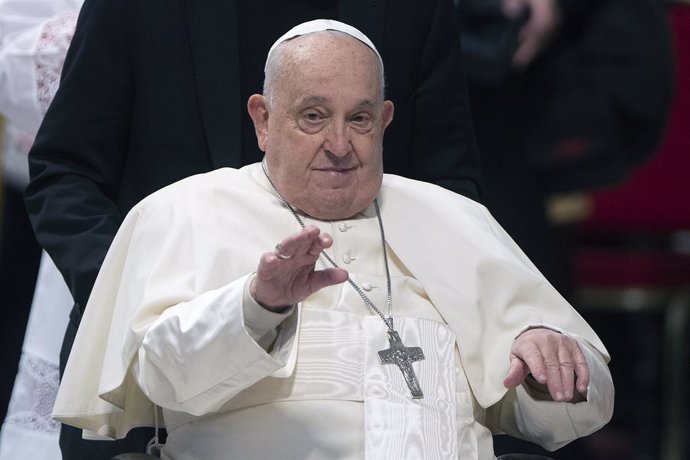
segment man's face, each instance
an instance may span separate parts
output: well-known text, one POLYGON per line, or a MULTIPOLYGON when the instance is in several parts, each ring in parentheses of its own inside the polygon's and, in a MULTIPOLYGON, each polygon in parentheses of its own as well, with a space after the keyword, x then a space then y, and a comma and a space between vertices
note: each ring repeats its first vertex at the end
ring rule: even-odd
POLYGON ((378 193, 382 179, 382 146, 383 134, 393 115, 393 103, 382 100, 380 69, 377 57, 372 50, 354 38, 320 34, 310 34, 295 39, 285 44, 288 49, 282 75, 272 87, 270 105, 262 96, 254 95, 249 102, 249 109, 255 124, 260 148, 265 151, 269 171, 278 190, 293 205, 310 215, 322 219, 340 219, 350 217, 368 206, 378 193))

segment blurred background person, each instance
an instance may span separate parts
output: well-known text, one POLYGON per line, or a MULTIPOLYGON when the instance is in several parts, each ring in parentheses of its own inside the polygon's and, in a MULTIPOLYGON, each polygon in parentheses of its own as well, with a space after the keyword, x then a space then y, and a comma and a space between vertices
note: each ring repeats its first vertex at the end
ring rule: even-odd
MULTIPOLYGON (((673 61, 663 1, 653 0, 456 0, 462 32, 463 54, 468 81, 470 102, 485 184, 482 200, 554 286, 567 298, 573 300, 574 287, 571 225, 586 216, 587 209, 581 193, 621 183, 636 169, 651 157, 662 138, 672 95, 673 61)), ((557 458, 601 458, 578 442, 558 452, 557 458)), ((635 406, 628 403, 617 405, 613 423, 629 418, 635 406)), ((619 384, 616 400, 628 402, 636 398, 619 384)), ((514 441, 498 437, 498 453, 502 442, 508 450, 516 450, 514 441)), ((634 441, 629 437, 625 448, 617 453, 622 458, 634 449, 634 441)), ((609 334, 616 332, 608 323, 609 334)))
POLYGON ((662 137, 672 94, 672 63, 667 26, 662 1, 656 0, 459 0, 464 54, 472 114, 483 167, 485 186, 482 199, 555 286, 568 298, 572 292, 572 279, 568 270, 568 245, 562 234, 548 219, 547 199, 555 194, 590 190, 619 183, 653 154, 662 137))
POLYGON ((42 257, 24 206, 23 193, 29 179, 27 155, 44 114, 57 88, 66 51, 72 36, 81 0, 0 0, 0 111, 7 121, 2 153, 3 198, 0 255, 0 348, 4 361, 4 369, 0 378, 0 418, 3 422, 0 438, 0 459, 37 458, 49 460, 60 458, 58 443, 59 424, 50 418, 58 383, 58 354, 71 305, 71 297, 59 273, 46 255, 42 257))
POLYGON ((628 445, 629 458, 649 460, 682 460, 688 457, 688 435, 690 431, 690 406, 688 398, 690 347, 690 183, 690 130, 686 129, 690 122, 690 1, 664 1, 671 36, 674 64, 673 100, 662 141, 651 158, 633 172, 625 182, 583 194, 587 207, 586 219, 573 227, 575 246, 574 270, 577 303, 589 319, 600 325, 612 339, 611 344, 621 354, 614 371, 625 384, 627 395, 638 396, 634 405, 622 403, 614 428, 618 428, 618 440, 610 435, 597 440, 603 448, 619 444, 628 445), (622 372, 626 367, 633 372, 622 372))

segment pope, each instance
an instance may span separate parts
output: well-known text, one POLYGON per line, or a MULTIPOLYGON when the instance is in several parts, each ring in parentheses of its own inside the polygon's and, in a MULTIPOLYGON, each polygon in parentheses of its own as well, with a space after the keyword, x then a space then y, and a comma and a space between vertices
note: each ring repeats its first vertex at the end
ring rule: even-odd
POLYGON ((394 117, 394 105, 386 99, 383 62, 371 41, 352 26, 327 19, 297 25, 277 41, 268 53, 263 94, 250 96, 248 107, 265 161, 238 170, 226 168, 182 180, 147 197, 129 213, 111 247, 92 292, 61 386, 53 415, 62 421, 83 428, 86 436, 121 438, 134 425, 165 426, 169 434, 161 456, 169 459, 279 458, 434 458, 493 459, 492 434, 507 433, 539 443, 552 450, 602 427, 612 417, 613 393, 606 349, 589 326, 540 274, 481 204, 433 185, 383 173, 383 133, 394 117))

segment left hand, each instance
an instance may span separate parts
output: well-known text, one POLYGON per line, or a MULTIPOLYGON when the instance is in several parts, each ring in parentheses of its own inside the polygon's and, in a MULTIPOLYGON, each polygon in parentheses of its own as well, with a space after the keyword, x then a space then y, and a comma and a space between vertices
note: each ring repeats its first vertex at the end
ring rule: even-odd
POLYGON ((536 381, 547 386, 549 393, 554 401, 561 402, 566 402, 573 399, 575 388, 579 392, 585 394, 589 381, 589 369, 585 358, 576 340, 568 336, 546 328, 539 328, 526 331, 517 338, 512 346, 510 360, 510 369, 504 381, 504 385, 509 388, 514 388, 521 384, 530 373, 536 381))

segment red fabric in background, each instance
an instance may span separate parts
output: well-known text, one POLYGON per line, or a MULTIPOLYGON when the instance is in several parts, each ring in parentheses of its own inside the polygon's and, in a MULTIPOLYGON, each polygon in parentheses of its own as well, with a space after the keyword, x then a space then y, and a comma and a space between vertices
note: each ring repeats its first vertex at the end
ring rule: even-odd
POLYGON ((677 254, 660 247, 638 247, 628 244, 619 244, 629 235, 656 236, 669 234, 677 230, 690 230, 690 5, 675 4, 667 6, 668 15, 674 47, 675 73, 674 96, 665 136, 654 157, 633 174, 628 182, 618 187, 593 193, 593 213, 581 229, 585 235, 619 235, 618 244, 585 244, 578 247, 574 258, 576 281, 580 286, 608 286, 612 287, 629 286, 675 286, 690 282, 690 254, 677 254))
POLYGON ((677 286, 687 283, 690 278, 690 256, 683 254, 671 254, 667 252, 655 251, 635 252, 610 249, 593 248, 589 247, 578 251, 574 261, 576 269, 576 281, 580 286, 615 287, 627 286, 632 287, 647 287, 651 286, 660 287, 677 286))
POLYGON ((588 230, 644 231, 662 231, 676 229, 690 229, 690 5, 673 4, 667 7, 674 48, 676 75, 674 86, 674 97, 665 136, 656 155, 632 175, 629 181, 619 187, 594 193, 594 209, 593 214, 584 227, 588 230))

